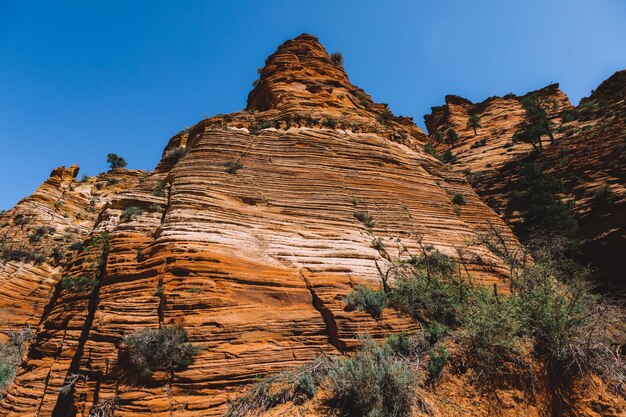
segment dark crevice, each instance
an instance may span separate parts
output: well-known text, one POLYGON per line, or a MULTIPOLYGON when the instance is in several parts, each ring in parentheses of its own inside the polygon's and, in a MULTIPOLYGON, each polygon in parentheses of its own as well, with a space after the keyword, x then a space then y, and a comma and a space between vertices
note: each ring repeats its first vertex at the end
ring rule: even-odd
POLYGON ((338 338, 338 327, 335 319, 330 309, 325 306, 323 302, 316 293, 308 279, 301 272, 300 274, 304 281, 307 288, 311 294, 314 308, 320 313, 325 324, 325 331, 328 338, 328 342, 340 352, 343 353, 346 351, 346 344, 338 338))
MULTIPOLYGON (((101 264, 98 271, 98 283, 90 295, 87 315, 81 333, 76 351, 68 368, 66 375, 70 375, 79 371, 85 345, 88 339, 93 322, 99 298, 99 292, 102 285, 102 281, 108 260, 108 251, 104 246, 101 260, 101 264)), ((75 388, 73 385, 66 394, 59 394, 55 407, 51 417, 65 417, 74 416, 76 413, 73 400, 75 388)))

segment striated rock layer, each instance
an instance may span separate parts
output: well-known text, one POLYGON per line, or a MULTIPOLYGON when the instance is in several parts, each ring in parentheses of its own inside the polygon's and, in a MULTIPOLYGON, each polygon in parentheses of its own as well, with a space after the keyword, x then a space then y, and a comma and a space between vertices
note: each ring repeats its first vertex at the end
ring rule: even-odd
POLYGON ((0 333, 5 334, 25 326, 38 326, 43 311, 51 297, 56 283, 60 279, 65 264, 76 254, 77 248, 91 231, 110 196, 136 185, 141 175, 140 171, 116 170, 94 177, 84 177, 80 182, 76 178, 79 171, 78 166, 65 167, 61 166, 53 170, 49 178, 31 195, 23 199, 12 209, 0 215, 0 254, 3 258, 0 264, 0 333))
MULTIPOLYGON (((474 192, 462 175, 420 150, 426 136, 408 119, 395 117, 349 82, 340 65, 333 63, 315 37, 303 35, 282 45, 268 60, 245 111, 207 119, 171 138, 156 169, 108 199, 83 247, 65 265, 62 274, 70 278, 89 276, 98 279, 93 290, 75 291, 58 284, 37 328, 37 337, 0 406, 3 415, 88 416, 95 405, 115 399, 115 416, 222 416, 240 385, 252 382, 256 376, 292 368, 323 354, 343 354, 353 349, 358 333, 379 335, 411 328, 415 323, 387 309, 379 321, 362 312, 347 312, 343 299, 357 282, 378 288, 381 274, 396 255, 418 252, 418 245, 432 246, 460 261, 474 281, 506 288, 506 269, 492 252, 475 244, 478 233, 488 224, 497 229, 512 247, 519 245, 509 228, 474 192), (173 324, 183 324, 200 353, 185 371, 140 377, 128 372, 121 349, 123 336, 147 327, 152 328, 173 324), (369 229, 357 219, 359 212, 371 216, 375 223, 369 229), (381 238, 387 249, 373 249, 372 240, 381 238), (456 193, 464 196, 464 206, 452 203, 456 193), (67 391, 59 391, 69 381, 75 381, 67 391)), ((507 403, 504 415, 541 415, 550 405, 545 396, 524 397, 523 386, 500 390, 507 403)), ((461 415, 453 398, 476 404, 483 394, 461 377, 437 403, 442 415, 461 415)), ((494 407, 476 407, 474 415, 492 415, 494 407)), ((323 406, 302 415, 323 414, 323 406)))
POLYGON ((624 180, 626 176, 626 71, 619 71, 601 84, 589 98, 583 99, 577 108, 570 106, 567 97, 554 85, 529 93, 536 96, 551 117, 554 124, 555 144, 544 141, 545 151, 540 154, 533 152, 531 145, 511 142, 517 126, 525 117, 518 97, 495 97, 475 105, 464 99, 447 97, 445 106, 433 108, 432 114, 425 117, 429 132, 442 131, 454 126, 459 133, 460 140, 457 146, 438 145, 441 150, 450 148, 458 159, 450 168, 466 173, 480 196, 510 224, 515 225, 520 215, 510 205, 510 193, 518 189, 518 167, 524 163, 538 163, 543 165, 546 172, 564 184, 563 198, 573 203, 572 208, 579 222, 580 229, 577 236, 582 240, 581 261, 592 266, 594 279, 606 287, 622 290, 626 287, 626 262, 614 254, 626 253, 626 190, 624 180), (477 137, 466 125, 468 114, 480 114, 482 127, 477 129, 477 137), (484 146, 472 147, 477 141, 487 139, 484 146))

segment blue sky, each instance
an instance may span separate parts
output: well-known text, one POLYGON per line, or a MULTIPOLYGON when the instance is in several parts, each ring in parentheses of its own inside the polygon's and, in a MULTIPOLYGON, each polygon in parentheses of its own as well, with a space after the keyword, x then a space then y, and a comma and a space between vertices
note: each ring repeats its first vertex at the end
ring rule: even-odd
POLYGON ((556 81, 575 103, 617 70, 626 68, 626 4, 623 0, 595 0, 375 1, 159 1, 44 1, 0 0, 0 209, 7 209, 33 191, 57 165, 80 164, 82 174, 94 175, 106 169, 106 153, 115 152, 126 158, 132 168, 153 169, 169 137, 207 115, 242 110, 258 68, 280 43, 301 33, 316 34, 329 51, 342 51, 351 81, 371 94, 376 101, 389 103, 395 113, 414 117, 419 125, 431 106, 442 104, 445 94, 459 94, 475 101, 510 92, 521 94, 556 81))

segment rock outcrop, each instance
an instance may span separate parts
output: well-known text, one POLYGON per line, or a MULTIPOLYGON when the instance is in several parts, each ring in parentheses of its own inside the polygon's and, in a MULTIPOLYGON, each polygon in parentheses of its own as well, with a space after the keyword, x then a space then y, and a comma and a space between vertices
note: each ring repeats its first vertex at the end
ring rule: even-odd
MULTIPOLYGON (((409 119, 395 117, 350 82, 340 64, 332 60, 314 36, 302 35, 280 46, 267 63, 244 111, 207 119, 171 138, 155 171, 134 176, 102 206, 84 243, 54 274, 70 278, 93 277, 89 288, 72 288, 57 283, 43 313, 27 315, 37 334, 14 381, 0 405, 3 415, 88 416, 101 404, 115 404, 115 416, 223 416, 229 399, 257 376, 292 368, 318 356, 348 354, 357 344, 357 334, 366 333, 375 337, 416 327, 415 322, 389 309, 379 321, 361 311, 347 311, 344 298, 357 283, 379 288, 380 274, 398 254, 418 253, 420 246, 431 246, 459 261, 476 282, 506 289, 507 269, 491 250, 476 244, 478 234, 488 225, 496 229, 511 247, 520 247, 510 229, 475 193, 462 175, 421 150, 427 138, 409 119), (175 324, 184 325, 199 353, 186 370, 140 377, 130 372, 124 361, 122 338, 132 332, 175 324), (464 204, 454 203, 456 194, 463 196, 464 204)), ((465 373, 449 384, 449 395, 437 397, 436 406, 442 415, 463 414, 457 400, 476 405, 473 415, 492 415, 493 407, 478 404, 483 396, 465 373)), ((543 415, 550 407, 550 397, 544 389, 538 396, 525 395, 523 386, 493 389, 507 403, 503 415, 543 415)), ((608 409, 619 409, 612 397, 601 402, 608 409)), ((323 407, 307 411, 306 415, 322 414, 323 407)))
POLYGON ((61 167, 52 170, 50 177, 31 195, 23 199, 12 209, 0 215, 0 258, 0 333, 5 334, 25 326, 38 326, 41 314, 51 298, 56 284, 61 277, 65 265, 75 255, 83 241, 91 232, 101 211, 111 196, 136 185, 142 173, 138 171, 116 170, 94 177, 84 177, 81 181, 77 180, 79 166, 61 167))
POLYGON ((578 236, 582 241, 581 261, 592 266, 594 279, 607 288, 622 290, 626 287, 626 262, 613 256, 626 251, 626 189, 623 182, 626 177, 625 149, 626 135, 626 71, 619 71, 600 85, 590 97, 583 99, 577 107, 572 107, 564 94, 554 85, 529 93, 539 99, 554 123, 555 144, 545 141, 545 150, 541 153, 533 152, 532 145, 511 141, 517 126, 525 117, 518 97, 495 97, 475 105, 464 99, 448 96, 445 106, 433 108, 433 113, 425 118, 431 137, 435 132, 455 128, 461 137, 457 145, 438 144, 438 150, 450 149, 457 159, 450 167, 456 171, 464 172, 480 196, 510 224, 515 225, 519 220, 519 214, 510 204, 511 191, 520 191, 518 184, 518 169, 524 163, 540 163, 549 175, 561 181, 564 187, 562 198, 573 203, 572 208, 579 222, 578 236), (478 136, 465 124, 469 114, 480 114, 482 127, 477 129, 478 136), (474 145, 484 138, 487 142, 482 146, 474 145))

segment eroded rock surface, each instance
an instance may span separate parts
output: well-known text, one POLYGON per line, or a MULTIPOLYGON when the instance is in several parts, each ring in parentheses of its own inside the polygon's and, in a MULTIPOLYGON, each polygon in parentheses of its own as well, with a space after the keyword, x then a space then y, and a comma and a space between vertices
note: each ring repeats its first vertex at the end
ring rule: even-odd
POLYGON ((626 176, 626 71, 619 71, 600 85, 589 98, 583 99, 577 108, 571 107, 566 96, 554 85, 528 94, 537 96, 554 123, 555 144, 544 138, 544 153, 533 152, 531 144, 512 143, 512 136, 525 116, 518 97, 492 98, 475 105, 463 99, 447 97, 445 106, 433 108, 433 113, 425 118, 430 133, 455 127, 460 137, 459 144, 451 147, 445 144, 437 145, 440 150, 451 149, 458 161, 450 165, 453 170, 464 172, 472 182, 478 194, 510 224, 515 225, 519 220, 519 214, 510 204, 511 191, 519 191, 519 167, 527 162, 541 164, 547 173, 562 182, 564 186, 562 198, 573 203, 572 208, 579 222, 580 229, 577 236, 582 240, 581 261, 592 266, 594 279, 606 287, 622 290, 626 284, 626 262, 614 256, 626 252, 626 191, 624 180, 626 176), (477 129, 477 137, 467 125, 467 117, 470 112, 480 115, 483 127, 477 129), (478 140, 487 139, 484 146, 471 148, 478 140))

